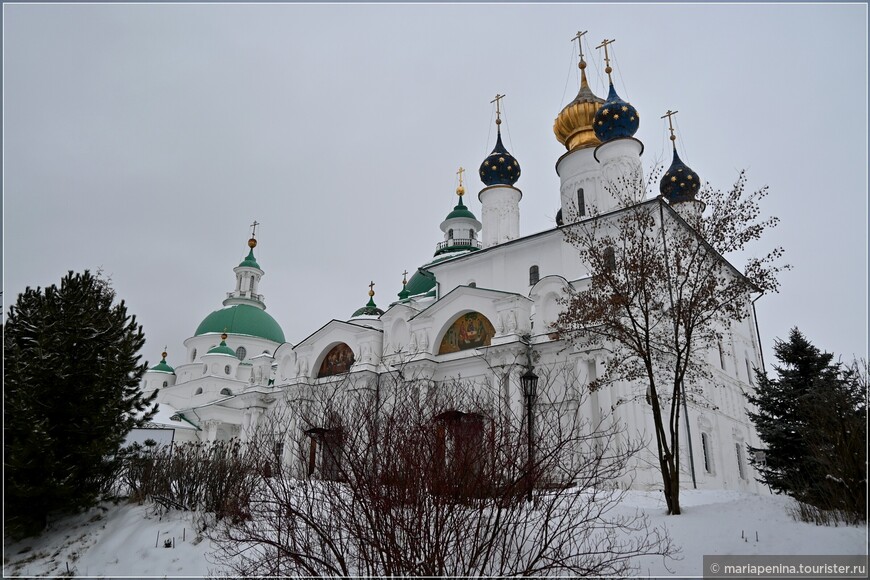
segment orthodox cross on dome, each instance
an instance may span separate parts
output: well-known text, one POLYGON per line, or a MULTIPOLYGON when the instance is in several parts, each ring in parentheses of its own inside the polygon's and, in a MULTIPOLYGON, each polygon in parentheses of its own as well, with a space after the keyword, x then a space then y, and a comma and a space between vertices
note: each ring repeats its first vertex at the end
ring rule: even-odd
POLYGON ((252 229, 252 238, 255 238, 256 234, 256 227, 261 224, 255 220, 251 225, 252 229))
POLYGON ((584 35, 589 31, 578 31, 575 37, 571 39, 572 43, 575 39, 578 43, 578 45, 580 68, 585 68, 585 64, 584 57, 582 49, 582 42, 581 40, 583 35, 584 35))
POLYGON ((500 100, 504 98, 505 95, 497 93, 494 99, 489 103, 495 103, 496 107, 496 111, 497 115, 496 124, 499 125, 501 124, 500 115, 500 100))
POLYGON ((669 110, 660 118, 664 119, 666 117, 668 118, 670 137, 669 137, 675 149, 675 145, 676 137, 674 131, 672 120, 672 116, 678 113, 678 111, 673 111, 669 110))
POLYGON ((407 276, 408 272, 406 269, 403 273, 403 282, 402 280, 403 285, 406 285, 407 283, 407 276))
POLYGON ((461 197, 464 195, 465 191, 463 185, 463 174, 466 170, 460 166, 457 172, 456 172, 458 176, 459 180, 459 184, 456 190, 457 195, 461 197))
POLYGON ((375 284, 372 280, 369 285, 370 290, 369 291, 369 296, 372 297, 375 295, 373 288, 375 284))
POLYGON ((610 84, 612 84, 611 74, 612 70, 610 63, 609 55, 607 46, 615 41, 615 39, 604 39, 600 45, 596 49, 604 48, 605 55, 604 58, 606 66, 605 71, 608 75, 608 79, 610 84))

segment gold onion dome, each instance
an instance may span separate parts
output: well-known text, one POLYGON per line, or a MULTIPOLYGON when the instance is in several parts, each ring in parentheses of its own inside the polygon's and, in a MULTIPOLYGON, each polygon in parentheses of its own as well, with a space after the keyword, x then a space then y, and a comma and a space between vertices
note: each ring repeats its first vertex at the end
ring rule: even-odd
POLYGON ((593 93, 589 87, 585 72, 586 62, 581 60, 579 67, 581 71, 581 83, 579 91, 574 100, 563 108, 555 120, 553 130, 559 142, 564 145, 568 151, 596 146, 601 144, 594 131, 593 120, 597 111, 605 101, 593 93))

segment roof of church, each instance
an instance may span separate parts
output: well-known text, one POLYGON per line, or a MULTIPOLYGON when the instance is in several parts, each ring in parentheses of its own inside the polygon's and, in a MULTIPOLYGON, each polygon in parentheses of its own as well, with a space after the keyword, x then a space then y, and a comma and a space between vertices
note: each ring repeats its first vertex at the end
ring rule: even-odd
POLYGON ((599 108, 594 117, 594 132, 598 139, 603 143, 620 138, 632 137, 637 131, 639 127, 639 115, 636 109, 629 103, 620 98, 611 81, 606 102, 599 108))
POLYGON ((483 183, 488 186, 497 185, 514 185, 520 176, 521 170, 518 162, 506 149, 503 145, 499 128, 497 135, 497 142, 492 152, 485 159, 482 163, 479 171, 480 177, 483 183))
POLYGON ((210 313, 200 324, 195 332, 195 336, 211 333, 217 333, 226 332, 232 334, 253 336, 279 343, 285 343, 285 337, 282 329, 272 316, 261 309, 250 305, 240 304, 223 308, 210 313))
POLYGON ((457 218, 468 218, 476 220, 475 215, 464 205, 462 201, 462 197, 460 197, 458 203, 445 219, 445 221, 450 219, 457 218))
POLYGON ((174 374, 174 369, 166 363, 166 359, 167 353, 163 351, 162 356, 162 360, 158 364, 154 366, 149 369, 150 372, 159 372, 171 374, 174 374))
POLYGON ((231 348, 227 346, 225 340, 222 340, 219 346, 214 347, 207 352, 206 354, 210 355, 214 354, 218 354, 231 356, 235 358, 237 354, 231 348))

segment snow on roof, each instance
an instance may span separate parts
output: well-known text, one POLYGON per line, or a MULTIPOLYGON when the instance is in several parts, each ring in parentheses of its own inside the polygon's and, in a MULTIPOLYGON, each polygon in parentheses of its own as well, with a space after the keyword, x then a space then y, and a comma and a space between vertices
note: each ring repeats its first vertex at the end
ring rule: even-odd
POLYGON ((145 424, 152 427, 166 427, 184 430, 196 430, 196 428, 192 425, 178 416, 178 410, 171 406, 165 403, 160 403, 157 412, 151 420, 145 424))

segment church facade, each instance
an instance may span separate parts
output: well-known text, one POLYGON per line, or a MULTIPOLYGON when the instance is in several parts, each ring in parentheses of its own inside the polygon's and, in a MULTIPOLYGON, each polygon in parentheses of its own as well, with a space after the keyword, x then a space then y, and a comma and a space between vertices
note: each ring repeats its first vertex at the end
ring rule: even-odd
MULTIPOLYGON (((234 268, 235 286, 224 298, 222 307, 207 315, 184 345, 183 355, 170 366, 165 358, 146 373, 141 386, 146 393, 158 390, 159 413, 152 426, 173 429, 175 441, 246 440, 271 410, 286 406, 293 430, 312 429, 294 417, 293 401, 296 393, 357 378, 364 381, 400 372, 430 384, 461 380, 470 387, 485 385, 520 418, 525 404, 519 377, 530 368, 569 370, 546 386, 553 409, 588 416, 592 422, 605 415, 627 427, 625 432, 650 439, 654 426, 642 385, 626 383, 602 388, 581 399, 572 394, 581 386, 604 374, 605 351, 580 347, 555 331, 564 298, 590 281, 590 268, 578 260, 577 248, 567 241, 564 230, 594 219, 610 219, 624 210, 611 185, 623 178, 642 175, 643 144, 633 136, 639 125, 639 111, 619 97, 611 84, 606 100, 591 93, 580 56, 581 84, 578 94, 555 118, 554 133, 567 150, 555 163, 560 182, 561 209, 552 229, 520 237, 520 207, 523 194, 516 184, 521 174, 520 164, 502 145, 498 96, 496 146, 479 167, 481 220, 465 206, 461 171, 456 206, 439 225, 443 234, 432 255, 405 281, 397 299, 385 309, 377 308, 371 289, 369 302, 346 319, 333 319, 296 344, 287 343, 282 327, 268 314, 259 287, 265 272, 255 258, 256 239, 252 236, 246 258, 234 268)), ((754 312, 722 330, 728 340, 707 354, 707 373, 716 388, 705 389, 709 405, 687 404, 681 443, 684 486, 759 491, 745 451, 747 444, 759 446, 758 438, 745 413, 744 393, 754 388, 752 369, 762 365, 754 312)), ((699 177, 681 162, 674 151, 674 161, 664 178, 659 199, 633 201, 639 204, 660 204, 670 217, 701 210, 694 198, 699 177)), ((624 484, 642 488, 661 487, 654 451, 650 449, 624 484)), ((321 461, 287 446, 281 450, 283 460, 299 476, 325 474, 321 461)))

